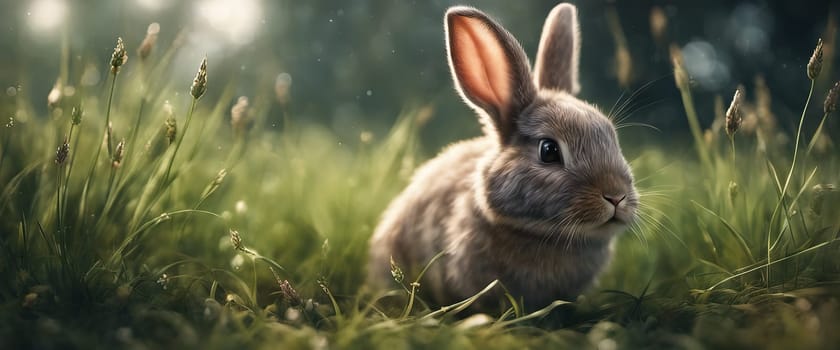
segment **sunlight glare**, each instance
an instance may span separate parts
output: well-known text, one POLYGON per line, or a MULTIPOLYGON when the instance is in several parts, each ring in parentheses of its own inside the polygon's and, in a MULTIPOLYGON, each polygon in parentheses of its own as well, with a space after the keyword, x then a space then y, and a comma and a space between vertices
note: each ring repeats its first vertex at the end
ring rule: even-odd
POLYGON ((27 13, 29 25, 36 31, 41 32, 45 32, 53 29, 60 25, 64 20, 67 10, 66 3, 62 0, 34 0, 31 4, 27 13))
POLYGON ((259 20, 257 18, 260 12, 260 7, 257 0, 210 0, 198 2, 198 14, 214 29, 226 35, 229 40, 237 44, 243 44, 249 42, 254 36, 259 20))

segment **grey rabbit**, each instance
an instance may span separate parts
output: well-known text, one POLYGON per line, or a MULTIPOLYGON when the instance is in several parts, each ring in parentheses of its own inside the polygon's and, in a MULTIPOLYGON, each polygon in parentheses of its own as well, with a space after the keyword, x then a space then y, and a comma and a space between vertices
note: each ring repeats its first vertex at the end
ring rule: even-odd
POLYGON ((560 299, 570 300, 592 285, 611 258, 615 237, 634 221, 639 201, 631 171, 622 154, 613 124, 598 108, 574 97, 579 90, 578 67, 580 41, 576 7, 565 3, 555 6, 545 21, 533 74, 527 56, 514 36, 478 9, 459 6, 447 10, 444 20, 448 59, 456 89, 467 104, 476 111, 483 126, 484 136, 452 144, 417 170, 409 186, 390 204, 370 241, 368 283, 379 288, 395 287, 390 271, 390 258, 412 278, 439 253, 444 253, 428 269, 421 281, 421 292, 432 305, 448 305, 472 296, 496 279, 530 310, 560 299))

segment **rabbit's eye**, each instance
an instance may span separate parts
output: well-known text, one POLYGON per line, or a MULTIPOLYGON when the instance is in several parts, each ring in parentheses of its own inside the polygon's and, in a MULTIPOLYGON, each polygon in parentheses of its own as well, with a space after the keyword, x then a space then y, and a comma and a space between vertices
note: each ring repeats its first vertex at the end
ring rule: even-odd
POLYGON ((557 142, 551 139, 541 139, 539 144, 540 160, 544 163, 563 163, 563 158, 561 153, 561 149, 557 142))

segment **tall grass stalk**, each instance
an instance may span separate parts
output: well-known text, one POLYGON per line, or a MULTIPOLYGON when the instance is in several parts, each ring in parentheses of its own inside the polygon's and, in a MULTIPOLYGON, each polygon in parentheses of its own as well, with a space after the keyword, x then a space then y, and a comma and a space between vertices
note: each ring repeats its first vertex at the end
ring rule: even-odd
POLYGON ((165 172, 162 179, 161 186, 165 186, 168 184, 171 171, 174 161, 182 143, 191 122, 198 99, 193 98, 190 105, 185 123, 171 156, 168 161, 165 172))
MULTIPOLYGON (((806 101, 801 114, 795 138, 794 149, 790 167, 781 190, 780 198, 777 202, 771 215, 770 223, 774 222, 785 199, 796 166, 800 145, 800 139, 805 116, 814 90, 815 80, 812 79, 806 101)), ((767 286, 769 289, 771 283, 770 268, 772 248, 772 225, 768 227, 768 232, 766 236, 766 250, 767 266, 766 270, 767 286)), ((786 211, 785 216, 789 223, 790 217, 786 211)), ((787 229, 792 230, 792 226, 787 229)))
MULTIPOLYGON (((82 199, 80 203, 79 210, 80 216, 87 218, 86 212, 88 204, 88 199, 91 183, 94 182, 95 170, 98 164, 102 146, 102 142, 98 141, 96 144, 96 150, 90 164, 88 173, 83 186, 82 195, 82 199)), ((111 156, 111 148, 110 150, 111 137, 107 137, 110 123, 110 116, 114 93, 118 74, 114 73, 111 78, 111 82, 108 101, 106 107, 106 115, 104 127, 103 138, 108 138, 107 144, 109 157, 111 156)), ((86 220, 82 220, 84 224, 86 220)))
POLYGON ((709 153, 704 144, 702 132, 693 99, 691 94, 689 77, 683 66, 683 62, 682 55, 678 47, 672 46, 670 51, 676 85, 680 93, 690 130, 695 143, 695 147, 702 162, 705 168, 711 169, 712 163, 709 153))

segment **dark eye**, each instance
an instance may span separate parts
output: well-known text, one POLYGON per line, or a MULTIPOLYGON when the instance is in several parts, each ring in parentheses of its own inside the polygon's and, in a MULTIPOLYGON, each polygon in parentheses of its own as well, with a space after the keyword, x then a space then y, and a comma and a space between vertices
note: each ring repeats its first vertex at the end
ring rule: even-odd
POLYGON ((539 143, 540 160, 544 163, 563 163, 563 159, 560 148, 557 142, 551 139, 541 139, 539 143))

